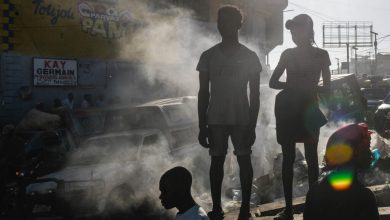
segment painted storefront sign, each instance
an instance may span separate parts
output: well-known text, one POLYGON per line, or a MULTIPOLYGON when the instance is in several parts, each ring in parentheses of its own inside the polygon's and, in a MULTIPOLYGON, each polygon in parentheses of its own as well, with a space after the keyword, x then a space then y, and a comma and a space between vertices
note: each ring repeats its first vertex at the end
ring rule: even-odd
POLYGON ((0 0, 0 4, 7 8, 6 12, 0 14, 3 30, 0 35, 4 42, 0 46, 0 52, 4 51, 8 52, 12 51, 20 54, 37 56, 52 57, 100 58, 104 59, 113 58, 118 58, 122 43, 130 39, 140 15, 138 13, 132 0, 0 0))
POLYGON ((35 58, 33 60, 33 78, 34 86, 77 86, 77 60, 57 59, 35 58))
POLYGON ((50 17, 50 23, 53 25, 57 24, 58 20, 61 19, 67 19, 71 20, 75 19, 74 16, 73 12, 71 7, 65 8, 64 8, 60 5, 46 4, 45 4, 44 0, 33 0, 32 3, 35 4, 34 14, 38 15, 42 15, 50 17))
POLYGON ((79 2, 78 7, 81 23, 82 32, 83 31, 93 36, 101 37, 107 39, 115 39, 123 37, 126 35, 131 18, 130 13, 127 9, 121 9, 117 7, 115 2, 113 3, 106 2, 104 3, 97 1, 88 1, 84 0, 79 2))

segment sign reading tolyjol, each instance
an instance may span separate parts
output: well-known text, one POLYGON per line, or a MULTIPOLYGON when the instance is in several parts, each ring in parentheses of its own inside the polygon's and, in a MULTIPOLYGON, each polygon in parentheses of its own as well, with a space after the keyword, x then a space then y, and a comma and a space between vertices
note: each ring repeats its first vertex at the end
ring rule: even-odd
POLYGON ((37 58, 33 58, 33 80, 34 86, 77 86, 77 60, 61 59, 37 58))

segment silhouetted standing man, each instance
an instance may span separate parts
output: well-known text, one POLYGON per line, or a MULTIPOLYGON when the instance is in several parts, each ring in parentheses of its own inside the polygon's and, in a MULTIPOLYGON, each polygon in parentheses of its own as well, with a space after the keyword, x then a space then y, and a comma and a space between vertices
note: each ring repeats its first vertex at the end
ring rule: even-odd
POLYGON ((252 146, 256 137, 255 131, 259 108, 259 93, 260 73, 262 68, 256 53, 239 43, 238 32, 242 24, 242 14, 236 6, 224 6, 218 10, 218 30, 222 37, 222 42, 212 47, 201 55, 197 68, 199 72, 200 88, 198 96, 199 132, 199 141, 202 146, 208 148, 211 158, 210 177, 211 191, 213 203, 213 210, 208 213, 210 219, 223 219, 224 215, 221 204, 221 189, 224 173, 224 163, 227 152, 228 140, 230 135, 234 148, 234 152, 237 157, 240 170, 240 176, 242 192, 242 200, 239 219, 249 219, 251 215, 249 207, 253 172, 250 155, 252 146), (248 82, 250 90, 249 104, 247 94, 248 82))

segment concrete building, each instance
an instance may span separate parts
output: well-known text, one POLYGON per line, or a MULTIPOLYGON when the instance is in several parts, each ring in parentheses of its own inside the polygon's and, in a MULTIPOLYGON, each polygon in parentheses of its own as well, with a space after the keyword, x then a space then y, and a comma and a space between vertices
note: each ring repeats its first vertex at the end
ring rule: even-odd
POLYGON ((357 77, 362 77, 365 75, 372 75, 372 74, 374 70, 374 65, 375 61, 368 56, 361 56, 363 57, 358 57, 358 59, 352 59, 350 63, 350 71, 351 73, 355 73, 357 77))
POLYGON ((194 19, 210 23, 215 23, 217 18, 217 12, 219 7, 226 4, 236 5, 243 11, 245 22, 241 30, 241 34, 250 41, 256 43, 261 54, 267 54, 278 45, 283 44, 283 30, 284 26, 283 21, 283 11, 288 5, 288 0, 166 0, 177 6, 194 9, 195 13, 194 19))
POLYGON ((377 71, 378 75, 387 76, 387 77, 390 76, 390 53, 379 53, 377 56, 377 71))
MULTIPOLYGON (((355 73, 358 77, 362 77, 365 75, 376 75, 380 76, 387 77, 390 75, 390 54, 388 53, 379 53, 377 56, 377 70, 375 74, 375 60, 368 56, 357 57, 359 58, 357 60, 353 58, 350 62, 350 71, 351 73, 355 73)), ((342 73, 346 72, 346 68, 341 70, 344 72, 342 73)))
MULTIPOLYGON (((126 101, 137 100, 145 100, 162 96, 173 96, 180 93, 175 84, 181 80, 170 83, 159 83, 159 79, 149 79, 142 58, 150 56, 150 50, 141 50, 153 38, 146 38, 134 43, 134 38, 140 38, 139 33, 144 32, 151 24, 147 22, 149 18, 167 19, 166 26, 174 17, 171 5, 189 9, 194 11, 191 19, 203 26, 215 27, 217 9, 223 4, 236 4, 245 12, 246 21, 241 35, 255 46, 264 64, 266 55, 276 46, 283 43, 283 11, 287 6, 287 0, 167 0, 163 1, 147 0, 41 0, 32 1, 18 0, 0 0, 0 25, 2 26, 0 48, 0 126, 9 123, 17 123, 25 113, 38 102, 43 102, 50 106, 54 98, 64 99, 67 93, 74 92, 76 99, 76 107, 84 94, 103 94, 108 98, 126 92, 126 101), (127 48, 124 54, 123 47, 127 48)), ((166 56, 167 51, 159 51, 157 55, 162 57, 166 56)), ((172 22, 173 29, 181 29, 172 22)), ((159 38, 157 31, 157 36, 151 35, 145 36, 159 38)), ((175 55, 180 58, 182 52, 175 55)), ((167 65, 168 72, 172 66, 167 65)), ((157 41, 160 45, 165 43, 157 41)))

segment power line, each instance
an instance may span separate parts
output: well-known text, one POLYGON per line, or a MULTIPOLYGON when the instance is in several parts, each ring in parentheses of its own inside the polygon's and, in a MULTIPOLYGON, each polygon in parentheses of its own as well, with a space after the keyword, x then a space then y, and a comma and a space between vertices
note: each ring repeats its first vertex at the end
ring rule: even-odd
POLYGON ((310 12, 314 15, 321 18, 321 19, 329 21, 335 21, 338 19, 335 19, 327 15, 322 13, 308 8, 294 2, 290 0, 289 2, 293 5, 303 9, 310 12))
POLYGON ((389 34, 385 34, 385 35, 378 38, 376 39, 380 40, 378 39, 383 39, 389 37, 390 35, 389 34))

